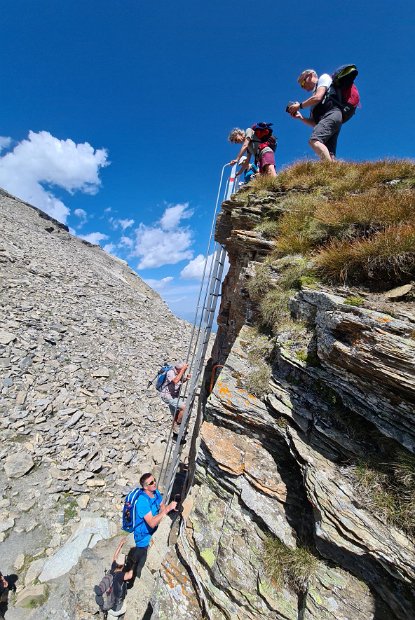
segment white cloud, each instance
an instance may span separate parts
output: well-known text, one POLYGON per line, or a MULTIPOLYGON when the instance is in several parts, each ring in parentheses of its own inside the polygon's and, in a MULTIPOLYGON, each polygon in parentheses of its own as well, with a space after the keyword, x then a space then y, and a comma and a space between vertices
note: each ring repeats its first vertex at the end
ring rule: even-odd
POLYGON ((80 238, 89 242, 93 244, 97 244, 101 241, 107 240, 109 238, 108 235, 98 232, 93 232, 86 235, 79 235, 80 238))
MULTIPOLYGON (((202 280, 203 272, 206 261, 205 256, 199 254, 184 267, 180 273, 180 277, 183 279, 189 279, 202 280)), ((209 255, 208 260, 208 265, 205 273, 208 273, 213 255, 209 255)))
POLYGON ((103 250, 110 254, 114 254, 114 250, 116 249, 116 245, 115 245, 112 243, 108 243, 103 246, 103 250))
POLYGON ((174 278, 169 276, 158 280, 149 278, 143 280, 153 289, 159 291, 165 289, 167 285, 171 283, 172 282, 174 278))
POLYGON ((142 269, 158 267, 169 264, 175 264, 183 260, 189 260, 193 257, 193 253, 191 249, 192 239, 192 232, 188 227, 184 227, 180 225, 182 218, 187 218, 191 216, 191 212, 186 210, 187 203, 167 208, 164 212, 159 223, 149 227, 141 222, 139 226, 135 231, 136 236, 134 248, 131 255, 141 258, 136 269, 142 269))
POLYGON ((132 238, 126 236, 122 236, 120 240, 120 245, 125 246, 130 248, 133 247, 134 243, 133 239, 130 239, 132 238))
POLYGON ((0 152, 5 149, 9 147, 12 141, 11 137, 0 136, 0 152))
POLYGON ((71 140, 59 140, 46 131, 37 133, 30 131, 27 139, 23 140, 15 146, 13 150, 0 158, 0 186, 22 199, 40 208, 60 221, 65 223, 70 211, 68 207, 49 190, 45 189, 44 184, 60 187, 71 193, 78 191, 89 194, 95 194, 98 190, 101 182, 99 176, 100 168, 108 166, 107 151, 103 149, 95 149, 88 143, 77 144, 71 140))
POLYGON ((134 224, 134 219, 118 219, 111 216, 109 219, 109 222, 114 230, 121 228, 123 232, 134 224))
POLYGON ((83 209, 82 209, 79 208, 74 210, 74 215, 80 220, 79 223, 78 228, 80 228, 86 223, 88 219, 87 212, 83 209))
MULTIPOLYGON (((180 277, 183 279, 194 280, 202 280, 204 267, 206 262, 205 256, 199 254, 184 267, 180 273, 180 277)), ((207 278, 209 274, 211 266, 213 255, 209 255, 208 258, 207 267, 205 273, 205 277, 207 278)), ((223 273, 226 274, 229 268, 229 261, 226 255, 224 269, 223 273)))
POLYGON ((85 210, 79 208, 74 210, 74 215, 79 218, 81 219, 85 219, 87 218, 87 214, 85 210))
POLYGON ((188 209, 188 203, 184 203, 182 204, 178 204, 167 208, 164 213, 160 221, 160 224, 163 230, 168 231, 176 228, 179 224, 182 219, 188 219, 193 215, 193 211, 188 209))
POLYGON ((123 231, 130 227, 134 224, 134 219, 119 219, 118 221, 123 231))

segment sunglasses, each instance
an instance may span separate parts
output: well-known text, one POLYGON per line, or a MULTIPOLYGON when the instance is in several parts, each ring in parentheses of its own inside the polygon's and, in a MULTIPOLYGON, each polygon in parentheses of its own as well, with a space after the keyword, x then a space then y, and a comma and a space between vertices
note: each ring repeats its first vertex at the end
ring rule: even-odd
POLYGON ((155 484, 156 484, 156 480, 155 479, 151 481, 150 481, 145 484, 145 486, 149 486, 155 484))

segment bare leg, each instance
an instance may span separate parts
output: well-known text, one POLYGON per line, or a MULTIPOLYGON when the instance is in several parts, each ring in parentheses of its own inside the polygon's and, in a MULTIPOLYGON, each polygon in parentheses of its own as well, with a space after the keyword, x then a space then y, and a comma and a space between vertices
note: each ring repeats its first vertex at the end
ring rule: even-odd
POLYGON ((177 412, 176 415, 175 422, 179 425, 180 425, 184 414, 185 408, 184 404, 177 412))
POLYGON ((275 177, 277 176, 276 172, 275 167, 274 165, 265 165, 263 168, 263 174, 268 176, 275 177))
POLYGON ((330 153, 326 146, 321 142, 317 140, 310 140, 309 143, 311 147, 318 157, 323 161, 333 161, 330 153))

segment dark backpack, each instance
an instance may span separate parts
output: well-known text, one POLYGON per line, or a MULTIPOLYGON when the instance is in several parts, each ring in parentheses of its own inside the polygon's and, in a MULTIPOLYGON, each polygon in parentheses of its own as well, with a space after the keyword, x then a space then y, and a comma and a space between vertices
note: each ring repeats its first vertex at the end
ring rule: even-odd
POLYGON ((345 123, 353 116, 359 104, 360 100, 359 92, 354 84, 354 80, 359 73, 355 65, 343 65, 336 70, 332 75, 332 83, 322 101, 314 106, 311 114, 314 121, 318 123, 321 117, 327 112, 335 108, 339 108, 342 113, 342 122, 345 123))
POLYGON ((105 615, 113 607, 115 603, 115 599, 113 587, 113 573, 109 571, 105 573, 105 574, 99 585, 94 587, 94 591, 96 595, 96 602, 101 610, 105 615))
POLYGON ((122 529, 129 533, 133 532, 135 527, 134 518, 134 510, 135 504, 138 498, 145 491, 141 488, 136 488, 129 493, 126 497, 123 508, 122 519, 122 529))
POLYGON ((156 390, 160 392, 162 389, 166 380, 168 371, 172 369, 174 367, 173 366, 166 364, 158 371, 156 381, 156 390))
POLYGON ((260 122, 253 125, 252 128, 254 131, 254 136, 252 141, 258 144, 258 152, 262 150, 267 147, 271 148, 275 152, 277 144, 276 138, 273 134, 272 128, 273 123, 260 122))
POLYGON ((332 84, 328 92, 328 98, 332 101, 335 106, 341 108, 343 123, 347 122, 355 113, 356 109, 359 105, 360 101, 360 96, 357 88, 354 83, 359 71, 355 65, 343 65, 336 70, 332 75, 332 84))

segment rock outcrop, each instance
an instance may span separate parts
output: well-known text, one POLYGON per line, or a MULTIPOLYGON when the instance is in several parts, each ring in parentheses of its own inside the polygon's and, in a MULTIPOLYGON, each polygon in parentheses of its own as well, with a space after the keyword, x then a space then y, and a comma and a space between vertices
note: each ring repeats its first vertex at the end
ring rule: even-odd
MULTIPOLYGON (((0 543, 1 569, 4 574, 13 573, 15 562, 19 568, 17 603, 38 611, 20 610, 18 618, 29 617, 84 618, 89 617, 71 597, 67 572, 76 564, 84 548, 92 548, 98 540, 112 536, 119 530, 123 494, 144 472, 160 466, 171 421, 169 410, 163 405, 154 387, 146 388, 162 363, 186 355, 191 326, 171 314, 166 305, 125 263, 107 254, 103 250, 69 234, 67 227, 4 192, 0 192, 0 270, 1 274, 0 381, 0 485, 0 543)), ((6 617, 13 620, 14 609, 12 604, 6 617)), ((112 554, 116 540, 108 543, 112 554)))
MULTIPOLYGON (((215 238, 227 248, 231 266, 223 286, 219 326, 211 363, 221 365, 213 391, 206 400, 193 474, 195 482, 185 502, 184 520, 176 546, 177 557, 168 556, 161 572, 154 602, 155 618, 168 618, 168 609, 184 609, 182 617, 243 620, 262 618, 293 620, 407 620, 415 615, 414 525, 394 512, 399 502, 399 487, 382 486, 390 472, 395 472, 398 457, 407 463, 406 478, 414 480, 415 426, 415 315, 410 283, 396 295, 385 295, 365 289, 329 286, 317 281, 288 292, 286 316, 272 336, 266 336, 257 328, 260 298, 252 296, 250 284, 275 245, 271 239, 265 238, 258 227, 265 213, 284 195, 282 190, 237 195, 222 205, 215 238), (268 348, 259 362, 256 350, 265 342, 268 348), (261 390, 255 388, 253 378, 262 382, 261 390)), ((277 287, 288 260, 275 259, 270 268, 271 286, 277 287)), ((294 265, 299 257, 288 258, 294 265)))

